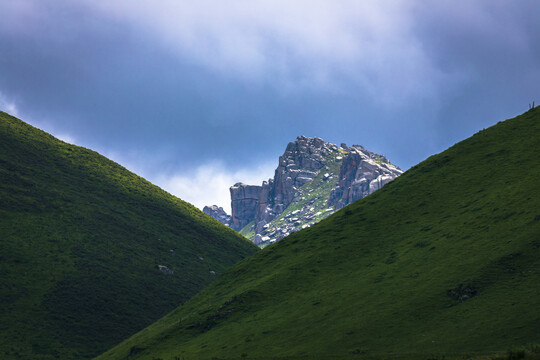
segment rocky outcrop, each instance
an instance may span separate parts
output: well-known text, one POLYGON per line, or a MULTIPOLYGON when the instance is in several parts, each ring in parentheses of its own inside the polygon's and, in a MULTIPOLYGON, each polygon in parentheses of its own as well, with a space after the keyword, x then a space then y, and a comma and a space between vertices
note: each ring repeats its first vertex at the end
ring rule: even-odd
POLYGON ((225 212, 223 208, 216 205, 211 205, 213 206, 206 206, 203 208, 203 212, 224 224, 224 225, 229 226, 231 225, 231 215, 229 215, 225 212))
POLYGON ((331 192, 328 202, 329 206, 333 206, 336 209, 342 208, 348 204, 366 196, 381 188, 385 184, 402 174, 402 171, 397 167, 391 164, 384 156, 373 153, 358 145, 354 145, 348 148, 348 154, 344 159, 340 169, 338 186, 331 192))
POLYGON ((338 150, 336 146, 325 142, 319 138, 309 138, 302 136, 288 144, 284 153, 279 159, 279 163, 273 179, 263 182, 262 186, 247 185, 239 183, 231 187, 232 228, 239 231, 253 220, 257 230, 261 230, 264 226, 284 211, 291 202, 298 194, 298 189, 315 177, 320 169, 326 165, 328 155, 338 150))
POLYGON ((248 185, 242 183, 238 183, 230 187, 231 200, 232 218, 231 227, 236 230, 240 230, 256 218, 257 211, 260 203, 260 197, 262 189, 262 186, 248 185))
POLYGON ((295 142, 289 143, 284 153, 279 159, 279 165, 275 172, 274 181, 272 192, 274 212, 281 213, 291 202, 297 193, 297 189, 313 179, 321 168, 326 165, 327 161, 326 159, 330 152, 337 151, 337 147, 325 142, 319 138, 309 138, 302 136, 297 138, 295 142))
MULTIPOLYGON (((387 160, 384 156, 373 153, 358 145, 348 147, 344 144, 338 147, 319 138, 310 138, 302 136, 288 144, 280 159, 273 178, 258 185, 235 184, 230 188, 232 215, 228 224, 234 229, 241 232, 257 244, 263 245, 279 240, 293 232, 306 228, 330 215, 338 209, 367 195, 380 188, 389 181, 400 175, 402 171, 387 160)), ((224 218, 222 213, 217 219, 224 218)))
POLYGON ((166 266, 162 265, 158 265, 158 268, 163 274, 168 275, 173 275, 174 273, 175 272, 166 266))

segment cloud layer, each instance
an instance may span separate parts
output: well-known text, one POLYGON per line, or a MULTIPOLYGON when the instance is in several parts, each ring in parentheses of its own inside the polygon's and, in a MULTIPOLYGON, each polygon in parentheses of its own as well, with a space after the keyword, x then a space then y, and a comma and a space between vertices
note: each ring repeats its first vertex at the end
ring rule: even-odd
MULTIPOLYGON (((277 160, 288 142, 300 135, 317 136, 334 143, 361 144, 386 156, 404 169, 487 126, 526 110, 529 103, 540 98, 540 24, 537 20, 540 2, 533 0, 423 1, 419 0, 343 1, 320 0, 196 1, 160 0, 62 0, 46 1, 34 0, 0 1, 0 107, 45 130, 117 158, 141 174, 164 174, 161 183, 171 188, 196 189, 199 183, 188 179, 210 177, 234 183, 236 174, 277 160)), ((206 182, 208 191, 200 191, 199 198, 211 193, 212 182, 206 182)))
POLYGON ((229 187, 238 182, 242 182, 247 184, 260 185, 262 181, 267 180, 273 176, 276 164, 261 164, 255 168, 232 171, 228 169, 221 163, 216 162, 202 165, 187 173, 169 174, 159 174, 150 176, 153 182, 167 191, 192 204, 202 209, 205 205, 217 205, 223 207, 228 214, 231 214, 231 203, 229 187))
POLYGON ((257 83, 268 82, 287 90, 315 86, 336 91, 343 90, 340 83, 346 78, 368 88, 378 98, 386 98, 399 86, 401 95, 430 94, 430 85, 426 80, 439 81, 442 75, 432 65, 423 50, 421 42, 413 33, 415 2, 405 1, 389 1, 363 2, 348 0, 338 2, 325 0, 301 1, 243 1, 219 2, 208 0, 194 2, 186 1, 161 1, 158 6, 154 1, 92 1, 87 2, 88 6, 99 9, 103 14, 138 26, 151 33, 173 52, 195 63, 231 77, 257 83), (420 82, 427 83, 422 87, 414 86, 420 82))

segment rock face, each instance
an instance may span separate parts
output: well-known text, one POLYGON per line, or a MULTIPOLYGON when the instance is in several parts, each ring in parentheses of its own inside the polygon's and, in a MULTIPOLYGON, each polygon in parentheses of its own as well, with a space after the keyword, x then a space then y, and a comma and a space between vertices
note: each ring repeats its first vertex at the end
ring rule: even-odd
POLYGON ((204 210, 208 214, 237 230, 256 243, 262 246, 281 239, 291 233, 308 227, 330 215, 338 209, 371 193, 402 173, 400 169, 390 163, 384 156, 373 153, 358 145, 348 147, 344 144, 338 147, 319 138, 309 138, 302 136, 287 145, 284 153, 280 158, 273 178, 263 182, 261 186, 238 183, 230 187, 232 214, 228 223, 222 221, 224 212, 215 216, 204 210))
POLYGON ((222 207, 218 207, 217 205, 213 205, 211 206, 206 206, 203 208, 203 212, 224 224, 229 227, 231 223, 231 216, 226 213, 222 207))
POLYGON ((359 145, 354 145, 348 148, 348 155, 344 158, 343 163, 340 169, 338 186, 330 193, 328 204, 336 209, 342 208, 348 204, 353 202, 370 194, 379 189, 384 185, 402 173, 400 169, 393 165, 383 156, 371 152, 359 145))
POLYGON ((329 154, 338 150, 336 146, 325 142, 319 138, 309 138, 301 136, 294 142, 289 143, 284 153, 279 159, 279 164, 275 172, 274 178, 264 182, 261 186, 247 185, 238 183, 231 187, 232 228, 239 231, 254 220, 256 229, 260 230, 277 216, 282 213, 298 194, 298 189, 313 179, 326 164, 329 154))
POLYGON ((274 213, 281 213, 291 202, 297 193, 297 189, 313 179, 321 168, 327 164, 327 157, 332 151, 336 151, 337 147, 332 148, 331 144, 325 142, 319 138, 307 138, 303 136, 297 138, 295 142, 289 143, 284 153, 279 159, 279 165, 275 173, 272 191, 271 193, 272 197, 273 209, 274 213))
POLYGON ((262 186, 248 185, 242 183, 238 183, 230 187, 232 215, 232 223, 231 227, 236 230, 240 230, 255 218, 256 216, 260 201, 260 197, 262 189, 262 186))

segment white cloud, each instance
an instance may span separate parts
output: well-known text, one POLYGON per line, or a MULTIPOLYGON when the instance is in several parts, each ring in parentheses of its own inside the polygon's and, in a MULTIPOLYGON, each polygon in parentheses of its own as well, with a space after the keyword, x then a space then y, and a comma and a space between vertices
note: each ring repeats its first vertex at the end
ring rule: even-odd
POLYGON ((432 85, 442 81, 443 75, 434 68, 425 54, 420 41, 413 33, 415 2, 400 0, 371 1, 344 0, 340 1, 326 0, 293 1, 283 0, 190 1, 166 0, 159 1, 103 0, 84 0, 90 6, 98 9, 107 15, 136 25, 182 57, 226 75, 258 83, 273 83, 284 89, 313 87, 339 91, 344 78, 372 94, 376 100, 396 103, 396 93, 401 98, 412 96, 432 96, 432 85))
POLYGON ((13 116, 19 117, 19 112, 15 102, 10 99, 1 92, 0 93, 0 110, 5 112, 13 116))
MULTIPOLYGON (((162 171, 151 170, 149 164, 156 161, 155 155, 144 154, 138 151, 126 152, 109 151, 100 149, 94 149, 103 155, 165 190, 183 200, 188 202, 201 209, 205 206, 216 205, 223 207, 227 213, 231 215, 230 196, 229 187, 238 182, 255 185, 261 185, 262 181, 272 178, 278 161, 264 161, 259 165, 248 168, 243 168, 231 170, 220 161, 214 161, 206 163, 194 168, 181 171, 166 169, 162 171)), ((164 161, 160 158, 159 162, 164 161)))
POLYGON ((215 205, 222 206, 227 213, 231 213, 229 188, 239 181, 247 184, 258 185, 274 176, 274 171, 278 164, 276 160, 270 161, 263 161, 258 165, 251 167, 232 170, 225 166, 223 162, 217 160, 206 163, 194 168, 183 170, 175 170, 170 167, 163 166, 161 171, 157 171, 150 164, 157 162, 162 164, 165 160, 158 155, 137 151, 120 152, 93 148, 108 158, 120 164, 130 171, 144 178, 181 199, 188 202, 201 209, 205 206, 215 205))
POLYGON ((176 196, 196 206, 201 209, 207 205, 217 205, 223 207, 227 213, 231 214, 229 187, 238 182, 242 182, 247 184, 260 185, 263 180, 267 180, 274 175, 274 171, 277 164, 269 162, 259 166, 232 171, 228 169, 221 163, 217 162, 202 165, 194 170, 187 173, 175 174, 170 175, 166 174, 159 174, 148 177, 150 181, 176 196))
POLYGON ((127 24, 138 36, 159 44, 183 59, 226 76, 265 86, 271 84, 281 91, 312 90, 362 92, 369 94, 374 103, 397 106, 420 100, 434 100, 465 75, 450 73, 433 59, 435 49, 425 40, 438 31, 453 33, 455 29, 467 28, 467 37, 473 38, 481 33, 499 41, 505 37, 512 41, 521 41, 524 48, 528 46, 527 36, 520 36, 520 18, 517 8, 527 8, 527 1, 516 2, 470 1, 465 0, 429 2, 418 0, 388 0, 370 1, 348 0, 232 0, 228 1, 210 0, 114 0, 57 0, 45 5, 40 0, 22 0, 14 2, 0 2, 0 13, 6 12, 6 22, 0 24, 0 28, 7 32, 21 31, 36 32, 33 26, 53 8, 61 11, 63 7, 83 6, 97 11, 98 16, 105 16, 127 24), (422 29, 426 22, 431 25, 422 29))

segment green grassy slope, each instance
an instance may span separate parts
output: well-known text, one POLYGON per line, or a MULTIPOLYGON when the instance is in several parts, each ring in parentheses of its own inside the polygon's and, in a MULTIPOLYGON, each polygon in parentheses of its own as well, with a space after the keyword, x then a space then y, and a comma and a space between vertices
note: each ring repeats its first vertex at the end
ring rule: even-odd
POLYGON ((256 247, 234 232, 190 205, 178 199, 95 152, 63 142, 0 111, 0 359, 81 359, 95 356, 158 319, 192 296, 215 278, 227 268, 256 251, 256 247), (167 276, 157 266, 162 264, 175 272, 167 276))
POLYGON ((379 191, 350 205, 310 228, 293 234, 287 238, 242 261, 188 302, 117 347, 102 355, 99 359, 278 359, 319 359, 411 356, 415 358, 490 353, 540 341, 540 162, 540 107, 483 131, 414 167, 379 191))

